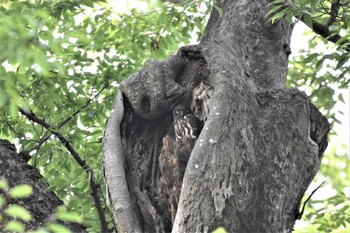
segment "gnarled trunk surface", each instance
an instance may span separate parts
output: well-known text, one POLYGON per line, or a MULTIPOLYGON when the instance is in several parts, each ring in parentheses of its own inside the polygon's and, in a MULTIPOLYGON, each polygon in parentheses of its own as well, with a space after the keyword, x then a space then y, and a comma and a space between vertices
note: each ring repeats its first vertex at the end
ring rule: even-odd
MULTIPOLYGON (((26 230, 36 230, 45 225, 55 212, 55 209, 64 203, 52 192, 48 191, 49 185, 41 180, 42 177, 38 171, 33 167, 27 164, 27 162, 23 157, 16 153, 16 147, 8 141, 0 139, 0 179, 4 179, 9 183, 9 187, 12 188, 17 185, 25 184, 30 185, 33 189, 32 195, 28 197, 20 199, 13 199, 13 198, 6 200, 6 205, 10 205, 17 204, 29 211, 33 218, 32 220, 24 223, 26 226, 26 230)), ((79 224, 66 222, 62 224, 69 228, 73 232, 80 233, 86 232, 85 227, 79 224)), ((2 215, 3 218, 1 224, 3 224, 11 220, 11 219, 2 215)), ((1 225, 0 229, 5 229, 5 225, 1 225)), ((0 210, 3 211, 4 206, 1 206, 0 210)), ((4 196, 5 195, 4 191, 0 190, 4 196)))
POLYGON ((201 42, 195 46, 184 47, 175 55, 163 62, 151 61, 141 70, 122 83, 114 108, 107 125, 104 143, 104 167, 118 231, 123 232, 209 232, 222 225, 230 232, 291 232, 299 210, 299 206, 303 195, 318 170, 323 152, 327 144, 328 122, 309 101, 306 95, 296 89, 288 90, 284 87, 287 70, 290 37, 292 28, 284 20, 272 25, 264 17, 268 10, 267 1, 241 1, 217 1, 224 14, 220 17, 217 11, 213 10, 201 42), (172 173, 161 174, 159 160, 159 156, 167 153, 169 145, 162 145, 165 137, 174 138, 171 110, 179 101, 183 101, 197 87, 199 83, 205 83, 213 89, 210 98, 210 111, 190 156, 183 181, 180 199, 178 203, 175 221, 170 221, 171 206, 166 203, 167 191, 163 190, 160 177, 172 173))

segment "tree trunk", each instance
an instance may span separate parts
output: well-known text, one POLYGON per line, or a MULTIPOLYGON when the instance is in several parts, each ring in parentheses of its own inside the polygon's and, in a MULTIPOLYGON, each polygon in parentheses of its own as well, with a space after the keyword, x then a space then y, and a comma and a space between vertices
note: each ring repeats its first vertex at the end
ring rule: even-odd
MULTIPOLYGON (((33 192, 31 196, 23 199, 10 199, 7 205, 14 204, 20 205, 30 212, 33 218, 31 221, 25 223, 27 232, 29 230, 36 230, 45 225, 50 219, 51 215, 55 213, 55 210, 58 206, 63 205, 62 201, 52 192, 48 192, 48 184, 40 180, 42 177, 38 171, 33 167, 27 164, 26 160, 16 153, 16 149, 14 145, 5 140, 0 140, 0 179, 7 179, 10 188, 22 184, 27 184, 33 187, 33 192)), ((65 223, 61 223, 74 232, 86 232, 85 227, 79 224, 75 224, 66 222, 65 223)), ((0 225, 0 229, 4 229, 4 225, 0 225)))
POLYGON ((165 62, 151 61, 141 70, 122 83, 114 108, 107 125, 104 146, 104 165, 114 213, 119 222, 117 231, 124 232, 144 231, 149 232, 209 232, 222 225, 229 232, 291 232, 299 212, 299 206, 304 193, 318 170, 324 149, 327 145, 328 122, 309 101, 305 94, 295 89, 289 90, 284 88, 287 71, 291 26, 282 20, 272 25, 264 17, 268 10, 268 1, 228 1, 217 1, 224 14, 220 16, 216 10, 212 11, 204 36, 199 45, 185 47, 165 62), (167 191, 160 180, 169 174, 162 173, 160 158, 166 157, 172 150, 167 147, 174 137, 171 109, 189 96, 193 104, 192 91, 196 90, 198 83, 204 83, 211 88, 208 104, 210 111, 204 118, 205 124, 191 153, 182 184, 180 199, 177 205, 175 222, 169 216, 173 213, 172 204, 167 205, 167 191), (109 161, 117 159, 124 162, 124 169, 114 170, 109 161), (117 203, 122 197, 128 197, 123 204, 117 203), (125 184, 115 188, 114 183, 125 184))

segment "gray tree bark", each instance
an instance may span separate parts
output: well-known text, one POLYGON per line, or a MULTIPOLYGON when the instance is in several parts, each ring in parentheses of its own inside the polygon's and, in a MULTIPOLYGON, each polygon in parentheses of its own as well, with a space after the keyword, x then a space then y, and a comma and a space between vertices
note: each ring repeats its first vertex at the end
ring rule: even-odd
MULTIPOLYGON (((27 232, 29 230, 36 230, 45 225, 58 206, 63 205, 63 202, 52 192, 48 191, 49 185, 41 180, 42 177, 38 171, 33 167, 27 164, 27 161, 17 153, 14 145, 7 141, 0 139, 0 179, 6 179, 10 188, 22 184, 27 184, 33 187, 33 192, 31 196, 23 199, 11 199, 7 205, 16 204, 20 205, 30 212, 33 218, 31 221, 25 223, 27 232)), ((86 232, 85 227, 79 224, 75 224, 66 222, 62 224, 69 228, 73 232, 79 233, 80 232, 86 232)), ((5 225, 0 225, 0 229, 4 230, 5 225)), ((2 206, 0 210, 3 211, 2 206)))
POLYGON ((178 53, 164 62, 150 62, 140 71, 122 83, 114 109, 106 128, 104 165, 114 213, 123 223, 123 228, 117 228, 121 232, 134 232, 135 228, 125 226, 137 226, 138 231, 153 232, 209 232, 222 225, 229 232, 291 232, 298 214, 301 200, 308 186, 319 169, 321 158, 327 144, 328 122, 310 102, 305 94, 295 89, 289 90, 285 88, 289 50, 289 44, 292 26, 282 20, 272 25, 264 17, 268 10, 268 1, 228 1, 217 1, 223 12, 221 18, 216 10, 212 11, 204 36, 199 44, 182 48, 178 53), (174 224, 170 228, 165 216, 168 211, 157 206, 158 197, 154 190, 159 189, 159 170, 158 161, 162 146, 162 138, 171 131, 172 123, 170 109, 188 90, 188 83, 184 81, 200 74, 211 74, 203 78, 213 87, 210 111, 202 131, 192 151, 186 170, 174 224), (123 169, 109 166, 111 160, 119 158, 123 163, 123 169), (118 205, 119 195, 129 196, 124 207, 118 205), (115 186, 116 181, 128 185, 115 186), (198 61, 205 61, 206 66, 200 65, 198 61), (115 119, 124 119, 114 125, 115 119), (123 111, 117 111, 123 106, 123 111))

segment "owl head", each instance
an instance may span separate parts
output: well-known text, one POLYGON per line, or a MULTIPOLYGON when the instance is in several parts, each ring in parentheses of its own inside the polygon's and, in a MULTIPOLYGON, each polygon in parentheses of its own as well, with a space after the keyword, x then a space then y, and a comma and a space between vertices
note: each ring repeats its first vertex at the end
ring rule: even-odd
POLYGON ((180 104, 181 105, 177 105, 173 110, 173 117, 174 121, 176 121, 182 118, 186 115, 191 113, 190 107, 189 109, 187 106, 180 104))

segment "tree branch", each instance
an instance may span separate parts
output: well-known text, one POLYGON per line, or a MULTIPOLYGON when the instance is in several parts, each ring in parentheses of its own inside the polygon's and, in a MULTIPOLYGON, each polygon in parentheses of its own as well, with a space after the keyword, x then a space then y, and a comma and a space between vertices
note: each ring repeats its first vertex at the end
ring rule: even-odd
MULTIPOLYGON (((312 19, 312 26, 308 25, 306 22, 305 18, 305 14, 297 15, 296 16, 312 30, 326 39, 334 43, 336 43, 342 38, 339 34, 335 34, 330 31, 329 27, 335 22, 338 15, 339 9, 341 5, 339 0, 336 1, 331 4, 331 9, 329 13, 330 17, 325 25, 321 24, 314 19, 312 19)), ((344 49, 349 52, 350 50, 350 41, 346 39, 339 43, 339 45, 344 45, 344 49)))
POLYGON ((124 164, 125 164, 124 156, 125 156, 120 134, 120 126, 124 115, 123 94, 119 90, 111 112, 112 113, 108 119, 105 129, 105 135, 103 141, 103 162, 104 174, 111 202, 112 209, 115 225, 116 223, 117 230, 121 230, 121 232, 143 232, 139 218, 137 217, 136 210, 131 198, 126 177, 124 164))
POLYGON ((91 98, 89 98, 89 99, 81 108, 77 110, 69 117, 60 124, 59 123, 58 129, 60 129, 62 127, 68 122, 75 116, 78 114, 84 109, 97 97, 107 88, 111 85, 113 81, 109 83, 104 86, 96 95, 91 98))
MULTIPOLYGON (((81 108, 77 110, 70 116, 60 123, 57 128, 58 130, 60 129, 66 124, 74 117, 78 114, 84 109, 96 98, 107 88, 115 81, 112 81, 104 86, 98 93, 91 98, 91 96, 89 99, 81 108)), ((52 133, 51 133, 44 138, 40 140, 39 144, 35 146, 31 149, 25 152, 29 153, 35 150, 38 150, 42 145, 45 142, 51 137, 52 133)))
POLYGON ((28 119, 41 125, 52 132, 65 146, 67 149, 82 168, 86 169, 90 169, 85 167, 88 165, 86 163, 79 155, 74 149, 66 138, 61 134, 57 131, 55 131, 55 128, 49 124, 44 120, 37 117, 35 115, 33 112, 28 112, 26 111, 22 108, 20 108, 20 110, 21 114, 25 115, 28 119))
POLYGON ((4 121, 17 137, 19 139, 23 149, 24 147, 24 143, 22 139, 22 136, 17 133, 17 132, 7 120, 4 120, 6 119, 2 117, 1 119, 4 121))
POLYGON ((315 189, 314 189, 307 199, 305 201, 302 208, 301 212, 297 214, 296 219, 300 220, 302 218, 305 208, 305 207, 307 203, 311 198, 316 191, 325 183, 325 181, 323 182, 315 189))
MULTIPOLYGON (((327 25, 320 24, 320 23, 313 19, 312 20, 312 27, 309 28, 326 39, 334 43, 337 43, 342 37, 338 34, 334 34, 329 30, 329 26, 327 25)), ((344 45, 344 49, 347 51, 350 51, 350 44, 349 46, 350 41, 345 39, 338 45, 344 45)), ((303 14, 300 18, 302 22, 306 24, 309 27, 305 19, 305 15, 303 14)))
MULTIPOLYGON (((309 25, 306 21, 310 19, 305 19, 305 15, 308 15, 303 12, 299 14, 294 16, 299 19, 312 30, 317 34, 321 36, 331 42, 336 43, 342 38, 339 34, 335 34, 330 31, 329 28, 336 20, 339 10, 340 6, 343 6, 340 4, 340 0, 336 0, 331 6, 331 9, 329 13, 330 16, 326 24, 324 25, 316 21, 315 19, 311 18, 311 24, 313 25, 309 25)), ((347 39, 345 39, 339 43, 339 45, 343 45, 345 50, 349 52, 350 50, 350 41, 347 39)), ((286 5, 284 5, 284 6, 280 8, 280 11, 284 10, 291 7, 292 6, 286 5)), ((324 11, 327 12, 326 8, 321 4, 321 6, 324 11)))
POLYGON ((336 0, 338 1, 333 2, 331 6, 330 17, 327 22, 327 27, 328 27, 334 23, 336 19, 336 18, 338 15, 340 4, 340 0, 336 0))
POLYGON ((108 225, 104 213, 103 215, 103 210, 98 194, 98 188, 97 190, 98 185, 94 177, 93 171, 79 155, 77 151, 73 148, 71 144, 62 134, 55 130, 56 129, 44 120, 37 117, 35 115, 32 111, 28 112, 22 108, 20 108, 20 112, 30 120, 36 123, 41 125, 47 129, 59 139, 70 153, 79 165, 89 174, 90 178, 90 182, 91 194, 94 200, 95 206, 97 209, 99 215, 101 226, 101 231, 104 232, 108 232, 108 225))

